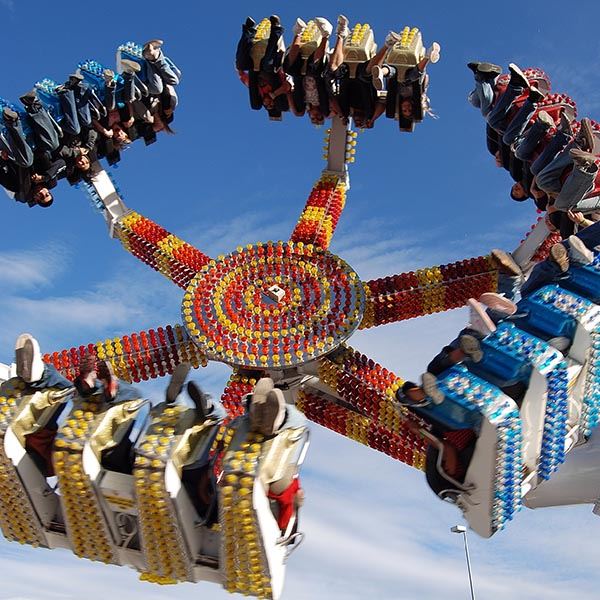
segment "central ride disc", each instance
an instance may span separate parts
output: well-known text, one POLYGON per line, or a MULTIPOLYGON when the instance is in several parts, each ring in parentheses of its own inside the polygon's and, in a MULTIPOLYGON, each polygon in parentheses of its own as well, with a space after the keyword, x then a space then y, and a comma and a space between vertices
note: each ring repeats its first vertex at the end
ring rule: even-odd
POLYGON ((350 336, 361 322, 365 304, 365 292, 357 274, 339 257, 308 244, 280 241, 238 247, 235 252, 211 261, 196 275, 187 288, 182 305, 183 321, 191 337, 208 358, 250 368, 282 368, 305 363, 331 351, 350 336))

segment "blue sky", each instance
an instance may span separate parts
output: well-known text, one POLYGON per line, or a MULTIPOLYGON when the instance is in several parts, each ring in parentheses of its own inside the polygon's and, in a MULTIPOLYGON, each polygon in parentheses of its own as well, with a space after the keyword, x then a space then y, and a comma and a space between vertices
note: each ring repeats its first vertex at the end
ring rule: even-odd
MULTIPOLYGON (((111 65, 119 42, 159 37, 184 74, 174 128, 177 133, 148 148, 136 144, 113 172, 129 205, 212 256, 233 249, 238 243, 287 238, 322 167, 321 149, 324 132, 288 115, 282 123, 269 123, 264 113, 249 110, 247 96, 232 67, 241 22, 249 11, 257 18, 277 12, 290 32, 297 3, 236 1, 205 7, 199 3, 136 1, 118 4, 0 0, 3 52, 1 96, 13 100, 43 76, 62 81, 81 59, 94 58, 111 65)), ((493 247, 514 248, 537 216, 531 206, 510 201, 508 176, 496 168, 485 148, 482 118, 465 102, 472 80, 464 63, 479 58, 503 64, 538 65, 549 72, 555 90, 569 93, 577 100, 581 116, 600 117, 598 2, 524 2, 431 2, 394 7, 388 2, 303 2, 302 18, 322 15, 333 21, 341 10, 353 21, 370 22, 380 43, 388 29, 417 24, 428 43, 435 39, 442 44, 442 61, 430 68, 432 105, 439 118, 425 120, 413 134, 399 134, 395 123, 382 118, 373 130, 359 136, 347 205, 331 247, 367 279, 485 254, 493 247)), ((448 531, 461 518, 455 509, 436 500, 425 484, 422 474, 314 425, 313 440, 303 475, 308 500, 302 518, 307 541, 290 562, 284 598, 401 599, 467 598, 468 591, 461 540, 448 531)), ((14 338, 24 329, 36 334, 45 349, 56 349, 178 321, 181 292, 137 261, 107 236, 103 221, 79 191, 62 187, 51 210, 36 210, 2 199, 0 250, 0 361, 10 362, 14 338)), ((506 531, 487 541, 470 536, 478 599, 598 598, 599 522, 588 507, 522 511, 506 531)), ((36 551, 0 541, 1 600, 78 599, 83 593, 92 600, 125 593, 131 599, 227 598, 226 592, 209 583, 165 589, 138 582, 135 572, 79 561, 64 551, 36 551)), ((356 334, 351 344, 405 378, 418 376, 437 349, 453 336, 466 320, 462 310, 356 334)), ((229 372, 216 364, 195 376, 218 396, 229 372)), ((148 396, 159 397, 163 384, 154 381, 144 387, 148 396)))

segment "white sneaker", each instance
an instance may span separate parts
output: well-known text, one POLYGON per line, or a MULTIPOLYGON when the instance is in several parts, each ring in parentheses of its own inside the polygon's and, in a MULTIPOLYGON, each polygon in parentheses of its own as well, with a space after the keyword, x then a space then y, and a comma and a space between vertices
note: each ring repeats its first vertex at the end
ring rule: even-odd
POLYGON ((401 35, 393 31, 390 31, 387 35, 384 43, 387 48, 389 48, 393 47, 396 43, 401 41, 401 35))
POLYGON ((574 235, 571 235, 568 239, 570 248, 569 251, 570 260, 576 263, 584 265, 589 264, 594 260, 594 253, 585 246, 581 239, 574 235))
POLYGON ((444 393, 440 390, 437 384, 437 380, 436 376, 431 373, 427 372, 422 375, 422 386, 423 390, 428 397, 430 397, 434 404, 440 404, 444 401, 445 397, 444 393))
POLYGON ((293 27, 293 34, 296 36, 302 35, 302 34, 305 30, 307 26, 307 25, 302 19, 298 17, 293 27))
POLYGON ((434 64, 438 62, 440 58, 441 47, 439 43, 433 42, 429 49, 428 49, 426 53, 426 57, 430 63, 434 64))
POLYGON ((285 417, 285 399, 281 390, 274 388, 273 380, 269 378, 260 378, 254 389, 250 403, 248 414, 251 430, 266 435, 273 435, 280 429, 285 417))
POLYGON ((376 90, 380 91, 384 89, 384 80, 383 67, 380 65, 375 65, 372 70, 372 84, 376 90))
POLYGON ((29 383, 36 382, 42 379, 45 367, 43 361, 39 345, 36 339, 28 333, 24 333, 18 337, 15 346, 15 355, 17 376, 29 383))
POLYGON ((482 304, 472 298, 468 300, 467 305, 470 311, 470 316, 469 320, 471 328, 479 332, 482 336, 486 336, 492 333, 496 330, 496 326, 487 314, 482 304))
POLYGON ((340 14, 338 17, 337 22, 336 33, 339 37, 344 38, 348 36, 350 32, 349 27, 349 22, 348 18, 344 15, 340 14))
POLYGON ((480 295, 479 302, 494 310, 505 314, 509 316, 515 314, 517 311, 517 305, 507 298, 499 294, 491 292, 487 292, 480 295))
POLYGON ((473 362, 477 363, 481 361, 483 357, 483 352, 480 345, 479 341, 474 335, 465 334, 459 337, 459 346, 462 352, 467 356, 471 358, 473 362))
POLYGON ((327 38, 330 37, 333 30, 332 24, 326 19, 322 17, 316 17, 314 20, 319 30, 323 36, 327 38))

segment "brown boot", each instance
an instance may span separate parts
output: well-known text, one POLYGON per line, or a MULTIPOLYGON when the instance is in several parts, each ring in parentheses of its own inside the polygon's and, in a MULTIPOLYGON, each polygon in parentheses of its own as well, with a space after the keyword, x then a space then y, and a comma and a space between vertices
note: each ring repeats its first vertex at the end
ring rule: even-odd
POLYGON ((590 119, 587 118, 583 118, 580 123, 580 129, 578 133, 575 138, 575 142, 581 150, 588 152, 592 151, 594 147, 594 139, 593 130, 590 119))
POLYGON ((569 151, 570 156, 577 165, 584 168, 588 168, 595 164, 597 158, 594 154, 581 150, 577 148, 574 148, 569 151))

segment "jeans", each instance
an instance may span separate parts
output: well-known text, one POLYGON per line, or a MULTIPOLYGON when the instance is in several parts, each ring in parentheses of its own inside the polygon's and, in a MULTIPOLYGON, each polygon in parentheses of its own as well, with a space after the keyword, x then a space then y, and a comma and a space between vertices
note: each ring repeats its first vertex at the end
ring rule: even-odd
POLYGON ((505 144, 509 146, 518 138, 523 134, 528 124, 536 109, 536 105, 528 99, 526 100, 508 125, 502 139, 505 144))
MULTIPOLYGON (((553 261, 547 259, 539 263, 534 267, 528 279, 523 285, 521 289, 522 296, 525 296, 546 285, 554 282, 566 276, 560 269, 560 267, 553 261)), ((600 221, 585 228, 575 235, 585 244, 588 249, 593 250, 596 246, 600 245, 600 221)), ((568 250, 570 246, 568 240, 561 242, 568 250)))
POLYGON ((515 100, 523 93, 524 89, 523 87, 509 83, 505 91, 500 97, 487 117, 487 121, 490 126, 499 133, 503 135, 505 133, 507 126, 506 120, 515 100))
POLYGON ((260 71, 274 73, 282 66, 283 58, 283 53, 279 49, 279 43, 284 31, 282 26, 275 26, 271 25, 270 35, 267 44, 264 56, 261 60, 260 71))
POLYGON ((242 35, 238 43, 236 53, 236 69, 240 71, 249 71, 253 70, 253 65, 250 52, 253 44, 253 40, 256 32, 256 26, 248 27, 244 24, 242 27, 242 35))
POLYGON ((37 390, 47 389, 48 388, 65 389, 73 387, 73 383, 61 375, 59 371, 52 365, 46 364, 44 368, 44 371, 41 379, 35 382, 29 383, 28 387, 37 390))
POLYGON ((2 146, 7 149, 10 156, 16 165, 25 168, 29 168, 33 165, 34 159, 33 151, 27 142, 24 134, 22 128, 20 121, 5 121, 6 132, 7 136, 2 138, 2 146))
POLYGON ((570 149, 576 146, 573 141, 565 147, 558 155, 537 174, 536 179, 537 186, 542 190, 548 194, 558 194, 561 190, 562 186, 561 177, 566 169, 573 165, 573 161, 569 153, 570 149))
POLYGON ((62 89, 57 92, 63 116, 61 123, 61 126, 64 132, 70 135, 76 136, 80 134, 81 128, 79 122, 77 107, 74 92, 69 89, 62 89))
POLYGON ((60 137, 62 132, 55 120, 51 116, 49 112, 43 107, 38 108, 32 107, 29 117, 35 136, 36 144, 36 150, 52 153, 60 147, 60 137))
POLYGON ((169 85, 172 86, 180 84, 181 71, 166 57, 165 57, 161 51, 159 57, 154 61, 145 60, 142 66, 142 78, 146 84, 151 95, 160 95, 163 91, 165 86, 169 85))
POLYGON ((494 89, 491 81, 487 80, 478 80, 476 77, 475 82, 475 89, 469 94, 468 99, 469 103, 475 108, 479 108, 483 117, 486 118, 492 109, 494 98, 494 89))
POLYGON ((559 210, 566 211, 570 209, 583 212, 590 212, 596 209, 600 204, 600 198, 596 197, 586 199, 586 196, 594 189, 596 177, 598 173, 598 165, 594 165, 585 168, 579 165, 575 165, 572 172, 568 178, 564 183, 555 201, 554 207, 559 210))
POLYGON ((530 162, 535 150, 539 144, 544 138, 549 128, 548 125, 537 119, 536 119, 532 125, 521 135, 514 141, 514 155, 520 160, 530 162))
POLYGON ((557 154, 561 152, 571 139, 570 137, 561 131, 557 131, 548 144, 532 164, 531 167, 531 172, 536 176, 549 164, 553 161, 557 154))

